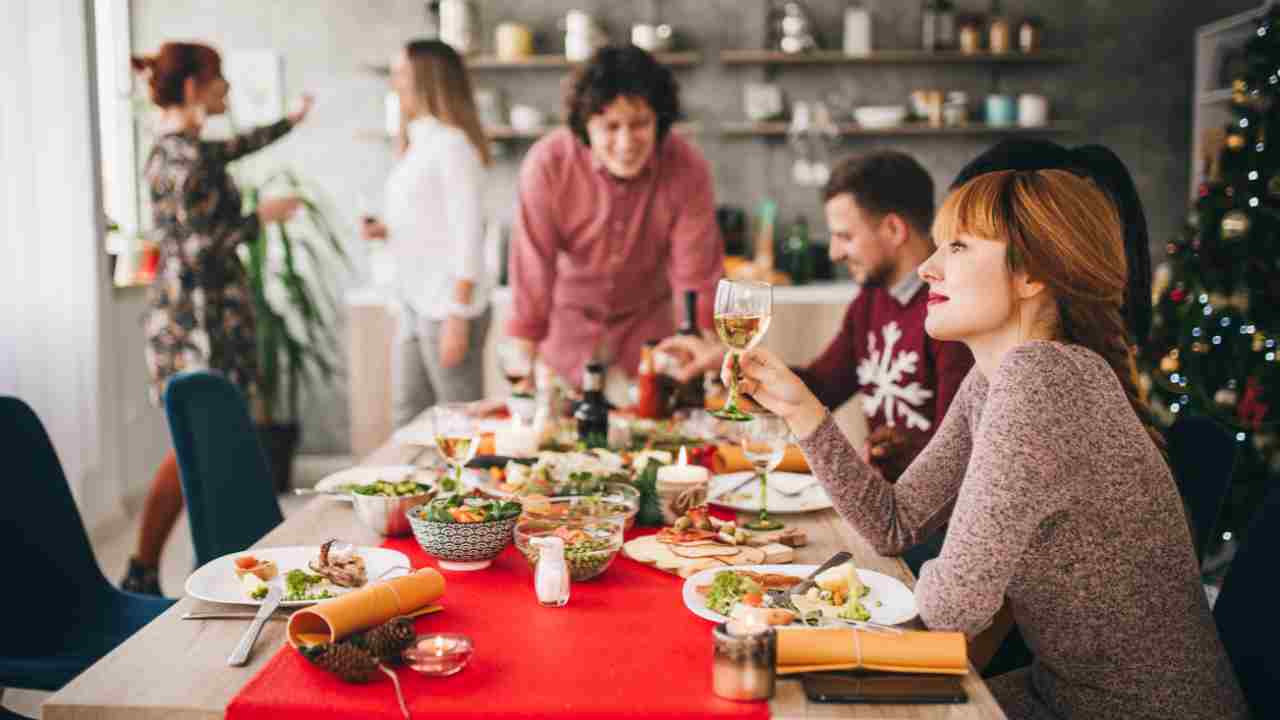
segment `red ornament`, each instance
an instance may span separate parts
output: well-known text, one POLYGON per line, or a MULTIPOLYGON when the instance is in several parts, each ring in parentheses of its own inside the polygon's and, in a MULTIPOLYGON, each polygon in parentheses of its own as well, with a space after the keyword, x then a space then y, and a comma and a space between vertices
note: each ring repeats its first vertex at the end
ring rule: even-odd
POLYGON ((1269 411, 1269 405, 1262 402, 1263 390, 1256 377, 1251 377, 1247 382, 1245 395, 1237 407, 1237 414, 1242 423, 1253 430, 1259 430, 1269 411))
POLYGON ((1210 191, 1207 183, 1201 183, 1198 188, 1198 195, 1202 198, 1208 196, 1210 191))
POLYGON ((1176 288, 1170 291, 1170 299, 1176 303, 1181 303, 1187 298, 1187 292, 1182 288, 1176 288))

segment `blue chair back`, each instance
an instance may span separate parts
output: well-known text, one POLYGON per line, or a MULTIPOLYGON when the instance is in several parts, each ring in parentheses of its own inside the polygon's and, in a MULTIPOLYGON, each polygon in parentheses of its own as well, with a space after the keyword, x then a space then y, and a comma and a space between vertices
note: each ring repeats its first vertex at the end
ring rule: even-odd
POLYGON ((5 601, 17 622, 8 623, 0 650, 0 686, 57 690, 172 605, 171 599, 122 592, 110 584, 101 572, 55 451, 41 423, 30 407, 15 397, 0 397, 0 434, 9 449, 10 486, 18 491, 0 506, 0 542, 6 550, 12 589, 5 601), (21 588, 35 588, 39 591, 25 592, 21 588))
POLYGON ((1242 545, 1232 561, 1214 608, 1214 614, 1219 633, 1255 718, 1280 718, 1280 654, 1275 653, 1280 644, 1280 630, 1273 620, 1275 599, 1274 593, 1275 557, 1280 548, 1280 487, 1273 487, 1251 523, 1242 545))
POLYGON ((1195 547, 1198 555, 1205 551, 1230 485, 1238 448, 1230 432, 1211 418, 1200 416, 1181 416, 1171 427, 1167 436, 1169 460, 1173 475, 1189 511, 1195 547))
MULTIPOLYGON (((112 591, 96 560, 86 531, 53 446, 40 421, 30 407, 16 397, 0 397, 0 435, 13 452, 6 459, 17 464, 10 471, 10 487, 18 491, 8 501, 0 504, 0 543, 6 550, 13 587, 41 588, 39 592, 11 592, 4 603, 16 603, 18 607, 12 617, 25 618, 51 617, 71 618, 82 609, 91 607, 112 591)), ((38 644, 38 633, 49 631, 38 622, 17 622, 7 629, 4 645, 14 642, 18 649, 38 644)))
POLYGON ((178 374, 167 383, 164 401, 182 481, 198 567, 224 554, 241 551, 258 540, 283 520, 275 495, 268 465, 242 394, 222 376, 210 372, 199 371, 178 374))

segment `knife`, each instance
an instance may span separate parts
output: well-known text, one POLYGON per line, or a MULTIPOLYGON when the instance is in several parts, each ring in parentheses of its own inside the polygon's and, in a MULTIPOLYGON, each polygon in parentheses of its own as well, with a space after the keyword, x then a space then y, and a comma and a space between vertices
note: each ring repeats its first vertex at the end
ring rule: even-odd
POLYGON ((758 480, 759 476, 757 473, 752 472, 750 476, 738 482, 727 489, 717 492, 713 499, 718 499, 723 498, 739 490, 754 481, 758 480))
POLYGON ((239 643, 227 660, 229 666, 242 666, 247 662, 249 654, 265 622, 277 608, 282 600, 283 592, 279 586, 271 585, 254 619, 241 638, 239 643))

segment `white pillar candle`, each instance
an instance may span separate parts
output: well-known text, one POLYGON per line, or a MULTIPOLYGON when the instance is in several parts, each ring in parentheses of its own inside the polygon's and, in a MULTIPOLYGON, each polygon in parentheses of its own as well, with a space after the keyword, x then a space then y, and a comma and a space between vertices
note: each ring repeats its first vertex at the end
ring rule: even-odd
POLYGON ((496 455, 511 457, 533 457, 537 455, 539 447, 539 433, 535 427, 523 424, 518 418, 513 417, 510 423, 498 427, 494 434, 495 450, 496 455))
POLYGON ((686 451, 682 445, 676 464, 659 467, 656 476, 656 489, 665 524, 673 524, 683 513, 682 508, 690 504, 691 500, 696 499, 695 505, 705 503, 711 474, 704 466, 688 465, 686 451))

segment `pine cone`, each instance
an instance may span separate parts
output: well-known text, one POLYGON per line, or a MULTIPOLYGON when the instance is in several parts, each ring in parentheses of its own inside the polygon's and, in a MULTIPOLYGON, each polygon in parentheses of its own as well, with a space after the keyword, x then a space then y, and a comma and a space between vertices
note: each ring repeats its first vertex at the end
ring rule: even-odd
POLYGON ((315 664, 324 669, 337 675, 345 681, 351 683, 365 683, 372 679, 377 671, 377 662, 368 652, 347 643, 339 643, 313 647, 304 651, 304 655, 315 664))
POLYGON ((395 663, 400 661, 402 651, 412 643, 416 637, 412 619, 404 616, 395 618, 380 626, 366 633, 363 639, 363 646, 368 653, 378 660, 395 663))

